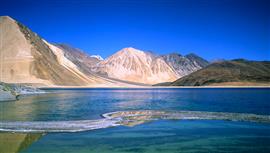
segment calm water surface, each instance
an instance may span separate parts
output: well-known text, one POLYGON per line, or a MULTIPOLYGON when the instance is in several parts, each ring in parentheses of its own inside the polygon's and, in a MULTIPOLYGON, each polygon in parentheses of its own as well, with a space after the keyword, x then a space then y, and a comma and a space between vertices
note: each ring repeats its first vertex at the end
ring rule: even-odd
MULTIPOLYGON (((0 151, 7 151, 7 146, 15 148, 19 146, 17 152, 32 153, 72 152, 76 153, 93 152, 123 153, 134 152, 166 152, 170 153, 179 152, 270 152, 270 124, 265 124, 242 122, 216 121, 191 121, 185 120, 163 121, 161 120, 131 127, 124 127, 124 126, 77 133, 58 133, 34 135, 26 134, 23 136, 18 134, 0 133, 0 151), (1 141, 5 140, 10 137, 10 143, 1 146, 1 141)), ((266 115, 270 115, 270 89, 87 89, 89 90, 57 90, 50 94, 27 97, 15 102, 8 102, 0 103, 1 120, 31 121, 44 120, 42 121, 62 120, 98 119, 101 114, 114 111, 150 109, 157 110, 185 110, 204 111, 227 112, 252 113, 266 115)))

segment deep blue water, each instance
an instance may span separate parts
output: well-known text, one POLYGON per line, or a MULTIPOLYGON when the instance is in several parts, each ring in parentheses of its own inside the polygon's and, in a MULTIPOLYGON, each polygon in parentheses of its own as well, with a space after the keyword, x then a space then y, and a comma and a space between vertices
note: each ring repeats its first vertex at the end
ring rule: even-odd
MULTIPOLYGON (((162 152, 166 153, 193 152, 270 152, 270 125, 258 123, 222 121, 207 121, 197 120, 193 121, 185 120, 160 120, 139 125, 132 127, 127 127, 123 126, 76 133, 50 133, 43 136, 29 147, 23 150, 24 153, 82 153, 132 153, 145 152, 149 153, 162 152)), ((70 120, 93 119, 100 118, 101 114, 114 111, 150 109, 159 110, 184 110, 205 111, 228 112, 251 113, 257 114, 270 115, 270 89, 248 89, 243 89, 107 89, 51 90, 53 93, 22 98, 21 100, 14 102, 10 102, 0 103, 1 115, 1 120, 70 120)))

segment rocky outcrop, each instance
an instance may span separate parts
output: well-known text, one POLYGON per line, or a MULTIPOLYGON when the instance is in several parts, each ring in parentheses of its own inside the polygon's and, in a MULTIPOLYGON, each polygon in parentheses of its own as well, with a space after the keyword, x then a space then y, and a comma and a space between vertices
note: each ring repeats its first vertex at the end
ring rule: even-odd
POLYGON ((18 100, 19 96, 30 95, 34 94, 38 94, 45 93, 45 91, 43 91, 34 87, 24 85, 20 84, 9 84, 1 82, 0 83, 0 101, 11 101, 18 100))

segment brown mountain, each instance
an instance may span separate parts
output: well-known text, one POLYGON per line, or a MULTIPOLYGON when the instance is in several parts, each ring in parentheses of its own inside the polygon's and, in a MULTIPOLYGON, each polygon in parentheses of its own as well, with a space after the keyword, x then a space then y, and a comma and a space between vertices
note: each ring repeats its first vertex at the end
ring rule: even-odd
POLYGON ((202 69, 190 74, 171 83, 168 85, 177 86, 195 86, 216 85, 222 85, 220 86, 227 85, 239 86, 250 85, 270 85, 270 61, 250 61, 242 59, 237 60, 227 61, 216 62, 209 65, 202 69))
POLYGON ((159 58, 152 54, 153 53, 145 52, 131 47, 129 48, 125 48, 119 51, 113 55, 97 64, 97 66, 93 68, 93 71, 97 72, 97 73, 106 75, 109 77, 127 81, 143 83, 148 84, 152 84, 160 82, 177 80, 177 76, 172 68, 161 58, 159 58))

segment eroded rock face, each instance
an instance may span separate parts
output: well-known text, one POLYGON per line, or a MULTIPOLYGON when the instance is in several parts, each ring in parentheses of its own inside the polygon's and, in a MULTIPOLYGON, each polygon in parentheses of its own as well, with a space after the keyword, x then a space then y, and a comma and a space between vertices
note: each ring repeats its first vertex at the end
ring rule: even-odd
MULTIPOLYGON (((2 16, 4 17, 0 17, 0 29, 1 35, 0 33, 1 40, 0 49, 1 55, 1 59, 0 61, 3 66, 1 71, 2 75, 2 80, 0 81, 9 82, 16 82, 23 81, 21 82, 28 80, 28 81, 32 80, 34 82, 38 80, 38 78, 31 74, 30 70, 31 68, 32 63, 34 62, 34 58, 31 52, 32 45, 29 43, 25 36, 21 31, 20 28, 16 22, 16 21, 6 16, 2 16)), ((39 82, 43 81, 44 80, 40 79, 39 82)))
POLYGON ((162 57, 166 62, 169 65, 174 69, 176 74, 177 74, 178 78, 180 78, 198 70, 208 65, 209 63, 209 62, 198 56, 194 54, 189 54, 185 56, 183 56, 177 53, 171 53, 173 54, 163 55, 162 57))
POLYGON ((169 81, 174 81, 177 77, 174 72, 172 68, 168 65, 167 65, 165 61, 150 53, 141 51, 130 47, 131 48, 125 48, 119 51, 105 60, 100 62, 97 66, 93 68, 93 71, 98 72, 96 73, 106 74, 110 77, 128 81, 148 84, 152 84, 160 82, 169 81))

